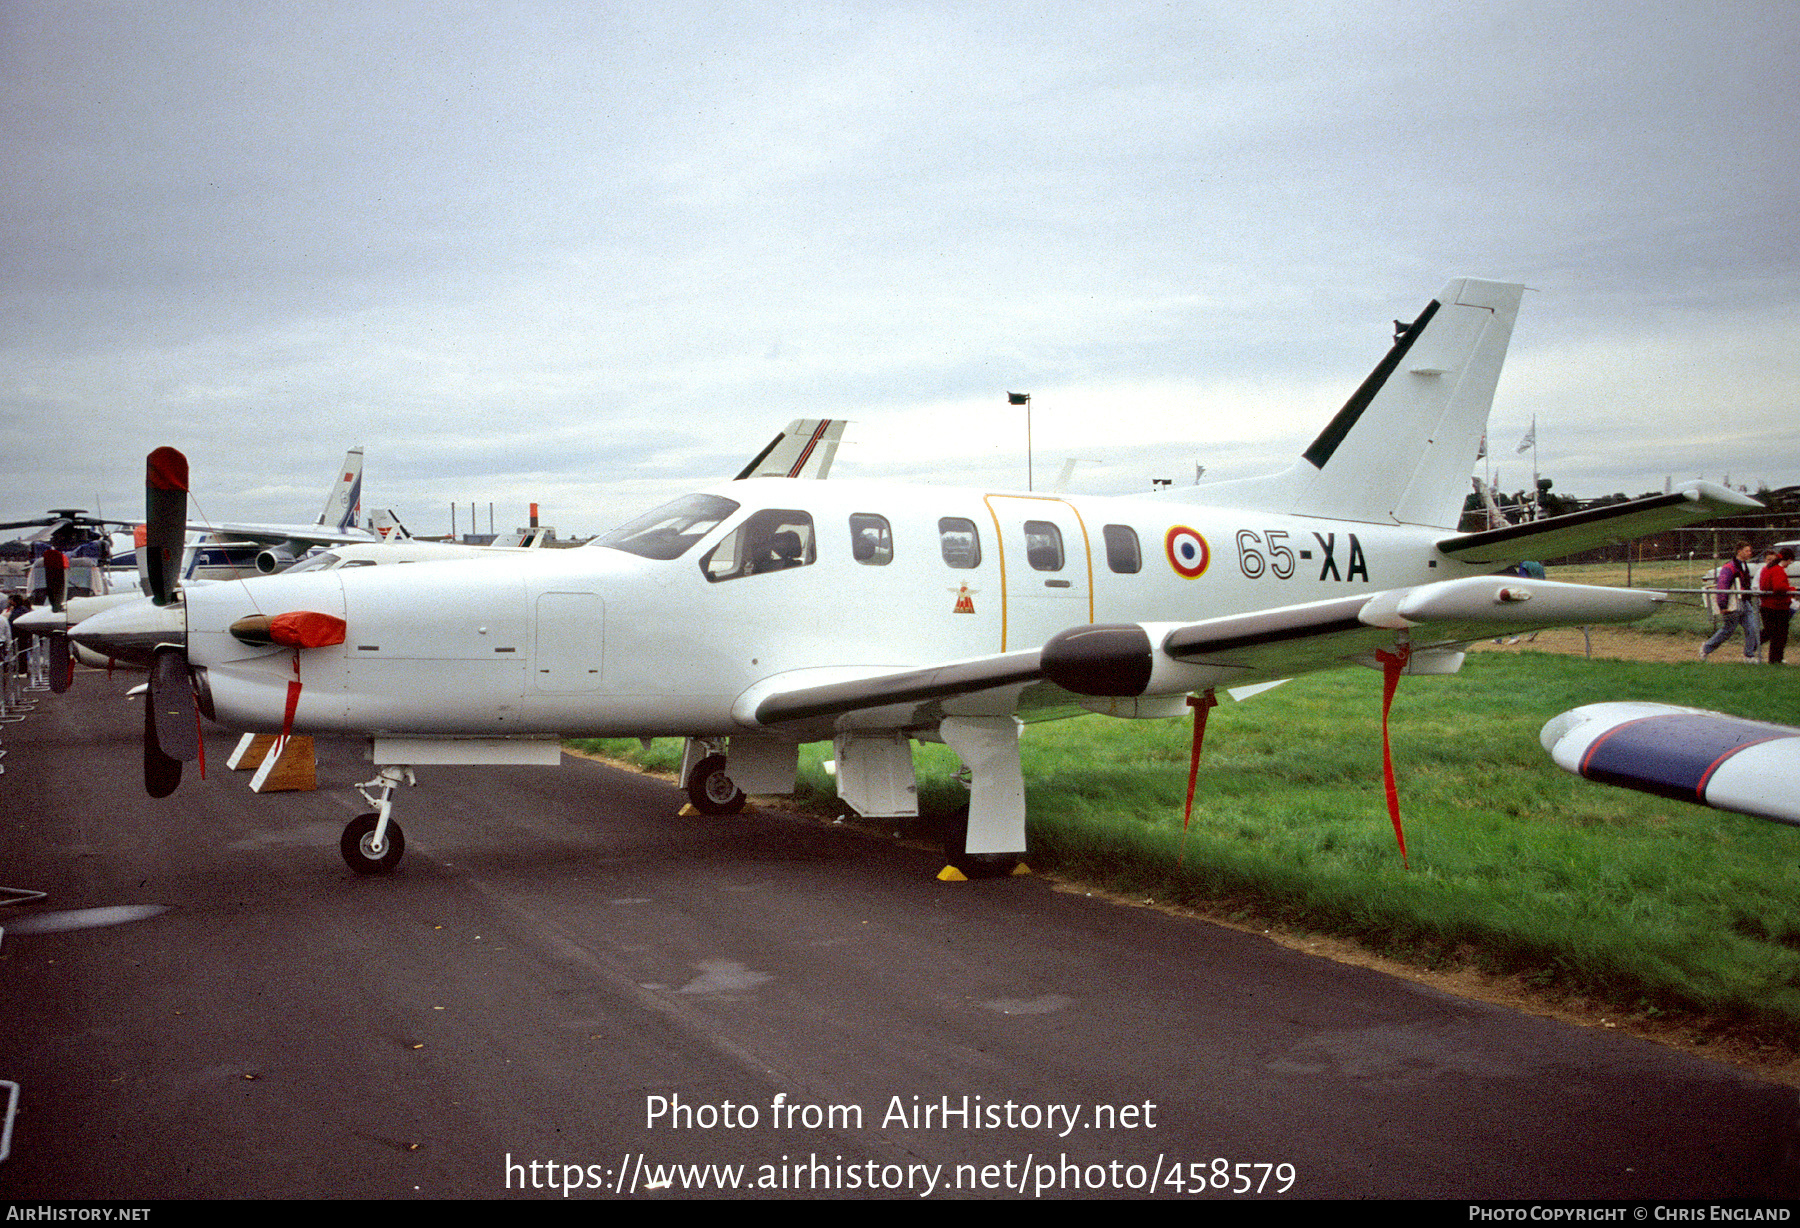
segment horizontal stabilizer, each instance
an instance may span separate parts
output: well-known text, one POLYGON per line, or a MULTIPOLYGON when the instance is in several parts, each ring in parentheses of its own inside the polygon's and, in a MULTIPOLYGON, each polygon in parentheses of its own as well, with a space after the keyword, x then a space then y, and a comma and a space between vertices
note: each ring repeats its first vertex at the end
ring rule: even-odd
POLYGON ((1599 546, 1629 541, 1662 530, 1762 507, 1759 501, 1709 482, 1691 482, 1670 494, 1649 497, 1511 526, 1443 539, 1438 544, 1439 552, 1460 562, 1498 566, 1533 560, 1556 559, 1599 546))

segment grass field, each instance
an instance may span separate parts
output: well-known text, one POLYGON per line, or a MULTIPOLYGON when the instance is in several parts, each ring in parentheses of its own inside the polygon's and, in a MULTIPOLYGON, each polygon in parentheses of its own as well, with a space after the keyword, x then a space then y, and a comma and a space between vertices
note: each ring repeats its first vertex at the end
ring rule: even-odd
MULTIPOLYGON (((1800 725, 1800 681, 1779 670, 1693 664, 1659 665, 1530 654, 1472 655, 1458 676, 1404 679, 1393 707, 1393 741, 1411 868, 1402 868, 1381 793, 1379 675, 1361 668, 1311 675, 1211 714, 1191 829, 1181 830, 1190 728, 1185 721, 1131 722, 1094 717, 1030 726, 1024 747, 1033 865, 1110 889, 1261 923, 1351 938, 1382 954, 1427 967, 1472 966, 1649 1016, 1674 1015, 1800 1047, 1800 830, 1582 781, 1555 769, 1536 741, 1544 721, 1571 706, 1608 699, 1656 699, 1800 725)), ((955 758, 942 746, 923 745, 916 756, 923 809, 943 813, 963 801, 955 758)), ((823 745, 803 748, 801 804, 835 812, 823 745)), ((648 758, 672 769, 680 743, 666 740, 648 758)), ((608 753, 637 755, 636 743, 604 743, 608 753)))

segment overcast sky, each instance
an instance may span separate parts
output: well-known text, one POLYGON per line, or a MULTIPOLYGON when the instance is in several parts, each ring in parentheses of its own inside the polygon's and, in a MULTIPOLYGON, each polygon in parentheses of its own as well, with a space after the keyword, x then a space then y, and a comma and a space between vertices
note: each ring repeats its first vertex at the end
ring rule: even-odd
POLYGON ((139 514, 144 452, 166 442, 190 455, 198 511, 216 519, 313 520, 344 450, 367 446, 364 510, 388 505, 417 532, 445 532, 453 500, 513 526, 533 499, 564 532, 594 533, 689 487, 727 477, 794 416, 852 418, 835 474, 1023 487, 1024 422, 1005 392, 1031 391, 1039 487, 1070 457, 1085 458, 1071 489, 1101 493, 1276 469, 1296 455, 1386 350, 1394 318, 1411 319, 1451 276, 1472 275, 1530 285, 1490 425, 1503 488, 1527 485, 1530 461, 1512 450, 1536 414, 1543 470, 1572 494, 1661 489, 1666 476, 1799 483, 1796 203, 1800 7, 1787 3, 1208 3, 438 3, 89 3, 0 0, 0 417, 6 520, 69 504, 139 514))

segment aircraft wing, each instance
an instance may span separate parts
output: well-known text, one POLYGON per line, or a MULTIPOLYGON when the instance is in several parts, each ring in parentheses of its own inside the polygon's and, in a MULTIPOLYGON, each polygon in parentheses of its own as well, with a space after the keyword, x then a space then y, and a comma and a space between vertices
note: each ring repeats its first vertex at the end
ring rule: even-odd
POLYGON ((1037 649, 916 668, 893 670, 802 670, 768 679, 747 691, 734 707, 734 717, 747 724, 766 725, 812 720, 864 710, 924 703, 1008 687, 1036 684, 1043 680, 1037 649))
POLYGON ((1556 559, 1598 546, 1628 541, 1657 531, 1761 507, 1760 502, 1711 482, 1689 482, 1674 492, 1520 524, 1442 539, 1437 548, 1443 554, 1464 563, 1506 565, 1530 559, 1556 559))
POLYGON ((1380 668, 1375 652, 1395 650, 1403 632, 1411 654, 1408 673, 1451 672, 1460 665, 1460 648, 1483 639, 1549 627, 1633 621, 1647 616, 1664 597, 1662 593, 1490 576, 1477 576, 1183 624, 1123 624, 1071 628, 1052 639, 1042 651, 1044 676, 1069 690, 1087 695, 1158 695, 1259 682, 1354 663, 1380 668))
POLYGON ((1011 705, 1006 710, 1080 702, 1076 697, 1174 696, 1211 688, 1258 683, 1352 663, 1381 667, 1376 651, 1393 651, 1403 631, 1411 650, 1410 673, 1443 672, 1457 668, 1461 646, 1494 636, 1557 626, 1633 621, 1647 616, 1663 598, 1662 593, 1500 577, 1478 576, 1188 623, 1095 624, 1072 627, 1039 649, 904 669, 809 670, 766 679, 739 698, 733 715, 748 727, 821 720, 887 708, 895 726, 926 722, 930 714, 921 704, 942 705, 986 693, 1011 705))
POLYGON ((236 524, 214 525, 188 524, 189 530, 206 533, 221 541, 248 541, 274 545, 292 542, 314 545, 333 545, 367 543, 381 540, 370 532, 354 529, 337 530, 322 525, 236 524))
POLYGON ((733 480, 768 477, 825 479, 833 461, 847 422, 841 419, 798 419, 778 435, 733 480))
POLYGON ((1650 702, 1614 702, 1588 705, 1559 714, 1545 725, 1539 739, 1558 767, 1591 780, 1789 824, 1800 825, 1800 794, 1791 787, 1795 769, 1800 766, 1800 728, 1746 720, 1715 712, 1650 702))

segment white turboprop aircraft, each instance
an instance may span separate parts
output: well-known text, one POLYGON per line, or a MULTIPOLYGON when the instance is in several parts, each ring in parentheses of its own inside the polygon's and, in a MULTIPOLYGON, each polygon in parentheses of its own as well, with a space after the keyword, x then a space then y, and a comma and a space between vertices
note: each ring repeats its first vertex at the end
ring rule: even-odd
MULTIPOLYGON (((1523 288, 1459 278, 1395 335, 1390 351, 1291 468, 1271 477, 1134 497, 1082 497, 864 482, 736 481, 679 498, 574 551, 526 553, 485 562, 346 569, 176 592, 165 578, 153 601, 89 619, 74 634, 97 649, 156 646, 146 738, 146 785, 166 794, 196 750, 194 707, 232 730, 369 735, 380 776, 360 788, 377 809, 347 826, 340 849, 359 873, 392 869, 405 844, 391 813, 391 793, 416 764, 558 763, 563 736, 688 737, 683 777, 701 809, 731 810, 744 794, 792 791, 799 744, 832 738, 842 799, 869 817, 915 813, 910 740, 947 742, 972 772, 969 820, 952 858, 973 868, 1007 867, 1026 850, 1020 722, 1091 711, 1129 718, 1185 713, 1189 696, 1355 663, 1383 669, 1388 696, 1400 673, 1454 672, 1467 642, 1534 627, 1639 619, 1662 594, 1526 580, 1492 573, 1528 557, 1551 557, 1756 504, 1711 484, 1604 509, 1467 535, 1454 531, 1523 288)), ((185 461, 167 448, 151 455, 151 518, 185 489, 185 461)))

